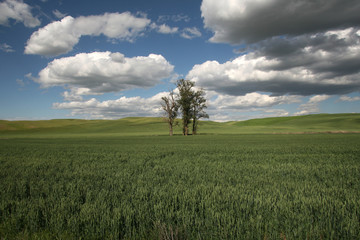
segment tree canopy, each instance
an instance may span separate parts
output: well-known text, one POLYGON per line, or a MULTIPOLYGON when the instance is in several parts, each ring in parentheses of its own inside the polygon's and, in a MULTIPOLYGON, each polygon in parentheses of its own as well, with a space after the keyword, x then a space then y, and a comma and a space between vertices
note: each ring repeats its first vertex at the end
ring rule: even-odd
POLYGON ((175 120, 178 115, 178 112, 180 109, 182 121, 182 131, 184 136, 189 135, 189 126, 192 122, 192 134, 197 134, 198 122, 200 118, 209 118, 208 114, 204 111, 207 107, 206 102, 205 93, 203 89, 195 90, 195 83, 189 80, 180 79, 176 83, 177 90, 177 94, 174 93, 174 91, 170 91, 169 96, 162 98, 162 107, 165 112, 165 118, 169 125, 169 134, 173 136, 173 129, 175 120))

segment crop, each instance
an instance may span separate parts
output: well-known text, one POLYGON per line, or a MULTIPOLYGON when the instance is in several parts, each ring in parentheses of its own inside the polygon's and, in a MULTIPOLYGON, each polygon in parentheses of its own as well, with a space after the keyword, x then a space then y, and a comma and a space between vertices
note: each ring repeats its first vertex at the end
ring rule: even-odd
POLYGON ((271 135, 224 135, 176 136, 140 136, 48 138, 17 138, 0 139, 0 239, 360 239, 360 134, 271 135))

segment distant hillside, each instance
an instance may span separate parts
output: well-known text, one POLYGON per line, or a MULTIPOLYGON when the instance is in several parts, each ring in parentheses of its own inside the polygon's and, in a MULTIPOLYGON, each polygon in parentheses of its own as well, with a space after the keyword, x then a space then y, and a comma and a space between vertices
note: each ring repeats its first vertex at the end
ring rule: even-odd
POLYGON ((66 135, 76 135, 80 134, 93 135, 151 135, 166 134, 167 130, 167 125, 161 118, 132 117, 134 118, 127 118, 116 120, 92 120, 70 119, 43 120, 39 121, 8 121, 0 120, 0 134, 34 135, 53 135, 57 136, 66 135))
MULTIPOLYGON (((108 136, 129 135, 164 135, 168 134, 168 127, 162 118, 133 117, 116 120, 91 120, 69 119, 63 119, 36 121, 8 121, 0 120, 0 135, 5 137, 10 136, 26 137, 31 136, 51 136, 55 137, 68 136, 93 136, 104 135, 108 136)), ((199 134, 250 134, 254 133, 258 134, 265 133, 307 133, 330 132, 360 132, 360 114, 319 114, 313 115, 287 117, 280 117, 228 122, 223 123, 207 121, 199 122, 199 134)), ((175 134, 181 134, 181 128, 179 126, 175 128, 175 134)))
POLYGON ((360 114, 316 114, 312 115, 299 116, 287 117, 281 117, 258 119, 254 119, 246 121, 233 122, 229 123, 241 128, 244 132, 246 128, 248 131, 264 132, 285 133, 289 132, 290 133, 305 132, 309 133, 314 132, 355 132, 360 131, 360 114))

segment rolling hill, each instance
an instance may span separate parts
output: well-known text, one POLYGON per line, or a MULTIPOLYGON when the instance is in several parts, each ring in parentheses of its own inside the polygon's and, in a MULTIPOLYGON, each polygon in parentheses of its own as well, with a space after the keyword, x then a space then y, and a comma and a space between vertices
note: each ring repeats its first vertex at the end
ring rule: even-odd
MULTIPOLYGON (((108 136, 131 135, 137 136, 146 135, 168 135, 168 129, 167 125, 162 118, 138 117, 130 117, 117 120, 92 120, 70 119, 61 119, 34 121, 10 121, 0 120, 0 136, 4 137, 15 136, 21 137, 36 136, 56 137, 67 136, 95 136, 104 135, 108 136)), ((295 133, 358 132, 360 133, 360 114, 318 114, 313 115, 286 117, 280 117, 227 122, 222 123, 209 121, 202 121, 199 125, 199 134, 259 134, 263 133, 267 134, 272 133, 295 133)), ((181 134, 181 128, 179 126, 175 128, 175 134, 181 134)))

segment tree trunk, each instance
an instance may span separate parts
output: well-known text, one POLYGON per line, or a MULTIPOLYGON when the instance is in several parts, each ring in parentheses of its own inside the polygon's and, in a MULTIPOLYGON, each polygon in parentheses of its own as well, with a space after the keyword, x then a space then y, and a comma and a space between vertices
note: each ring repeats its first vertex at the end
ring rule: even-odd
POLYGON ((183 135, 186 136, 188 135, 188 128, 189 122, 185 119, 183 119, 183 135))
POLYGON ((173 136, 173 126, 170 122, 169 124, 169 135, 172 136, 173 136))
POLYGON ((196 132, 196 126, 197 122, 196 124, 196 118, 193 118, 193 122, 192 133, 194 135, 196 135, 197 130, 196 132))
POLYGON ((188 126, 184 126, 183 133, 183 135, 187 136, 188 134, 188 126))
POLYGON ((171 126, 169 130, 169 135, 172 136, 173 136, 173 130, 171 126))

